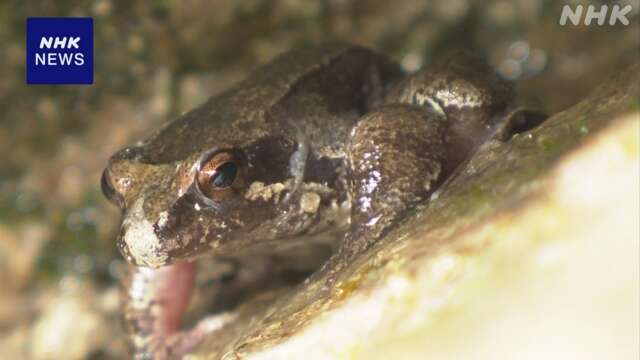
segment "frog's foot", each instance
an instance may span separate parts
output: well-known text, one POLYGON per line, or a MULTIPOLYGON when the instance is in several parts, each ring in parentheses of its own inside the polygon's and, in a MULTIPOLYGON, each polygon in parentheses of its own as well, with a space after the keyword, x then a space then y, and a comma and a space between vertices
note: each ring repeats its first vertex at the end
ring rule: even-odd
POLYGON ((276 258, 251 256, 246 258, 210 259, 202 263, 180 262, 163 268, 153 269, 132 266, 126 283, 125 320, 136 359, 176 359, 193 352, 204 338, 234 321, 236 314, 228 311, 254 295, 272 289, 300 282, 310 271, 295 268, 291 269, 276 258), (213 311, 214 315, 207 316, 195 322, 193 321, 203 313, 213 311), (197 324, 189 328, 182 328, 184 322, 197 324), (199 271, 196 277, 196 266, 199 271))
POLYGON ((234 313, 225 312, 220 314, 209 316, 199 322, 196 326, 191 329, 173 333, 165 337, 154 338, 150 344, 145 348, 136 350, 135 359, 152 359, 156 360, 175 359, 179 359, 193 352, 202 341, 208 336, 222 329, 228 324, 235 320, 236 316, 234 313))
POLYGON ((517 107, 509 112, 505 117, 505 118, 497 128, 494 138, 501 141, 507 141, 513 137, 514 135, 528 131, 536 127, 545 121, 549 117, 545 112, 533 108, 521 107, 517 107))
POLYGON ((188 262, 180 262, 167 267, 156 269, 141 267, 131 266, 127 277, 124 282, 125 308, 124 318, 136 359, 165 359, 170 358, 170 348, 163 345, 166 339, 178 331, 185 311, 190 301, 193 291, 195 276, 195 264, 188 262))
MULTIPOLYGON (((126 302, 125 321, 127 325, 135 359, 178 359, 191 352, 195 349, 205 336, 220 329, 233 320, 235 316, 226 312, 207 317, 197 323, 197 325, 187 330, 181 330, 182 320, 193 295, 196 271, 196 264, 189 262, 180 262, 163 268, 155 269, 132 267, 126 283, 126 302)), ((226 274, 221 273, 221 278, 223 282, 226 274)))

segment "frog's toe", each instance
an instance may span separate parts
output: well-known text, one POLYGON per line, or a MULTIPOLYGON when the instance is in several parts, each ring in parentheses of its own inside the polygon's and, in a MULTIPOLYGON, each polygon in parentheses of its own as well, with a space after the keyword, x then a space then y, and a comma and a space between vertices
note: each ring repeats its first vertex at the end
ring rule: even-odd
POLYGON ((532 129, 538 126, 548 118, 548 114, 540 110, 521 107, 518 107, 508 113, 501 125, 496 130, 495 138, 501 141, 507 141, 517 134, 523 133, 532 129))

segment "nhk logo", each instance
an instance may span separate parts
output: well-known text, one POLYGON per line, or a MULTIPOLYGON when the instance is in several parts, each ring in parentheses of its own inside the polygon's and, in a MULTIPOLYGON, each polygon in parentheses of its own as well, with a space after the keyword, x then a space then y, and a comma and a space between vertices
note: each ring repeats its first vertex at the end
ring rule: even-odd
POLYGON ((566 25, 568 19, 572 25, 577 26, 582 23, 587 26, 591 26, 595 19, 597 26, 602 26, 606 23, 611 26, 615 26, 618 22, 627 27, 630 23, 627 17, 633 10, 632 5, 621 6, 616 4, 611 7, 603 5, 598 8, 594 5, 587 5, 584 13, 585 6, 580 4, 573 7, 569 5, 563 5, 559 22, 562 27, 566 25))
MULTIPOLYGON (((36 65, 66 65, 68 66, 72 64, 79 66, 84 65, 84 54, 79 52, 75 53, 45 52, 35 53, 35 61, 36 65)), ((69 38, 65 37, 60 38, 58 37, 52 38, 54 37, 42 37, 40 43, 39 49, 79 49, 78 42, 80 41, 80 37, 69 38)))
POLYGON ((89 18, 27 18, 27 84, 93 84, 93 20, 89 18))

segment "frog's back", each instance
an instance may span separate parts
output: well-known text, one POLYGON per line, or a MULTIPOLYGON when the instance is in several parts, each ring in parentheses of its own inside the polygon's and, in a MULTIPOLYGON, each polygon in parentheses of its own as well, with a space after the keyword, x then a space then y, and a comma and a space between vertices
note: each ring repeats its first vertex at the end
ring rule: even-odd
POLYGON ((319 47, 305 48, 285 53, 255 71, 244 80, 225 92, 210 99, 202 105, 171 122, 144 143, 146 158, 140 160, 151 163, 166 163, 183 159, 199 151, 221 145, 241 147, 259 138, 275 134, 297 136, 302 132, 310 136, 312 141, 320 141, 322 146, 341 142, 345 132, 367 108, 382 98, 382 87, 400 75, 399 66, 362 47, 339 44, 328 44, 319 47))

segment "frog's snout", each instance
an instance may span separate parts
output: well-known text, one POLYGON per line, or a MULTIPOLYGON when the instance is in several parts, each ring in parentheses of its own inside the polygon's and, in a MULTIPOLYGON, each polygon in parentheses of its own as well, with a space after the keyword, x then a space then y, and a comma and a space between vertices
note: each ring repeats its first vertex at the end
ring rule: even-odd
POLYGON ((124 212, 126 208, 132 201, 139 191, 144 179, 147 176, 149 165, 140 162, 140 147, 128 147, 119 151, 110 158, 107 166, 102 173, 101 182, 101 188, 104 195, 107 199, 119 207, 124 212))
POLYGON ((165 246, 165 242, 161 241, 156 231, 159 222, 162 222, 162 216, 156 221, 149 219, 145 213, 144 206, 144 199, 140 198, 134 202, 130 208, 126 212, 117 241, 117 247, 128 262, 141 266, 156 268, 170 264, 169 249, 165 246))
POLYGON ((157 234, 157 227, 162 224, 162 215, 160 211, 166 207, 166 203, 171 200, 157 194, 162 192, 162 186, 157 181, 157 167, 142 161, 141 147, 128 147, 121 150, 112 156, 102 176, 101 183, 103 194, 112 202, 119 206, 124 216, 117 242, 118 248, 127 261, 136 265, 156 268, 169 264, 168 250, 157 234))

